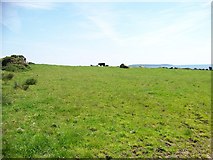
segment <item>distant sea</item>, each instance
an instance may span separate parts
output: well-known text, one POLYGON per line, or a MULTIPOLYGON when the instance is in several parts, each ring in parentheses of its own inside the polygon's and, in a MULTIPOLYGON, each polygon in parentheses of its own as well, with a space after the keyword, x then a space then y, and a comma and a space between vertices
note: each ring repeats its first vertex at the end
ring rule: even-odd
POLYGON ((164 64, 135 64, 131 65, 128 66, 132 67, 137 67, 152 68, 158 68, 165 67, 170 68, 170 67, 185 68, 195 69, 193 68, 201 69, 209 69, 209 67, 213 65, 209 64, 200 64, 184 65, 180 65, 164 64))

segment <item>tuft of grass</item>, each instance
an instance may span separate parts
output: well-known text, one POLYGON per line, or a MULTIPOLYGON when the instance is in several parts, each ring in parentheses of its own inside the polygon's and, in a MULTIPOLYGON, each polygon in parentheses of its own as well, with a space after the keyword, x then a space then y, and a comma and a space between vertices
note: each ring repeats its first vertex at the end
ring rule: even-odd
POLYGON ((33 78, 30 78, 26 80, 24 84, 27 85, 35 85, 37 82, 37 80, 33 78))
POLYGON ((17 84, 19 83, 15 81, 14 84, 13 88, 15 89, 22 88, 20 84, 17 84))
POLYGON ((22 85, 22 89, 26 91, 29 87, 29 85, 22 85))
POLYGON ((3 81, 7 81, 11 80, 14 76, 14 74, 10 73, 6 74, 8 73, 3 73, 2 75, 2 79, 3 81))
POLYGON ((1 104, 4 106, 11 105, 12 104, 12 100, 10 96, 7 94, 2 94, 1 102, 2 100, 1 104))
POLYGON ((24 83, 23 85, 18 84, 18 82, 14 82, 14 84, 13 88, 16 89, 22 89, 26 91, 29 87, 30 86, 24 83))

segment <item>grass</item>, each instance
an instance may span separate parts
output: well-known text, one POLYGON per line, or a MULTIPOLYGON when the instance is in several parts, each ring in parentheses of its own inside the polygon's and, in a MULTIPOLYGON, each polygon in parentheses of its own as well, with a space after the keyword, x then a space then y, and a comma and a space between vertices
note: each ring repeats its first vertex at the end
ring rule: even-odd
POLYGON ((3 82, 3 94, 10 96, 11 103, 5 105, 3 102, 3 130, 3 156, 6 158, 50 158, 69 158, 73 157, 78 158, 103 158, 107 157, 118 158, 132 157, 137 158, 209 158, 211 153, 210 147, 211 131, 210 123, 211 119, 211 71, 189 70, 147 69, 136 68, 126 69, 122 69, 114 67, 79 67, 40 65, 32 65, 30 71, 16 73, 13 79, 5 84, 3 82), (37 84, 30 86, 28 90, 14 89, 14 82, 21 83, 30 77, 37 80, 37 84))

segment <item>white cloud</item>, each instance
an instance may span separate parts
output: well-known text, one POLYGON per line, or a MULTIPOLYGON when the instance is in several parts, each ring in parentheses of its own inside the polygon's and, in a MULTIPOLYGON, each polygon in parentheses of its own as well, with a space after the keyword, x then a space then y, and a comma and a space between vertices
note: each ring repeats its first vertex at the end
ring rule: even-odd
MULTIPOLYGON (((105 37, 110 39, 119 45, 124 46, 143 46, 162 45, 166 45, 172 42, 172 40, 179 39, 181 35, 186 35, 191 32, 195 32, 198 29, 203 25, 203 21, 206 21, 206 19, 210 18, 210 13, 208 9, 200 10, 195 9, 191 6, 186 6, 186 13, 181 15, 174 14, 173 10, 171 9, 162 10, 158 16, 157 14, 155 19, 152 19, 149 23, 149 19, 144 19, 141 21, 134 20, 132 26, 138 26, 137 29, 141 28, 143 30, 144 25, 153 26, 158 26, 154 30, 150 30, 144 33, 139 31, 131 34, 131 28, 125 33, 119 31, 119 27, 124 27, 119 25, 119 21, 121 20, 118 14, 121 14, 115 10, 101 10, 94 7, 94 6, 86 8, 81 7, 83 16, 85 16, 100 29, 93 33, 97 36, 93 36, 93 38, 101 38, 105 37), (161 17, 166 15, 168 19, 175 19, 171 21, 166 20, 166 23, 162 25, 162 21, 165 20, 161 17), (170 14, 169 18, 167 14, 170 14)), ((129 11, 127 12, 122 12, 122 14, 129 15, 129 11)), ((144 16, 142 15, 132 15, 134 19, 136 16, 144 16)), ((126 23, 130 20, 131 16, 129 16, 126 23)), ((121 17, 124 18, 125 16, 121 17)), ((125 25, 127 24, 122 24, 125 25)))
POLYGON ((39 3, 37 2, 30 2, 24 1, 26 2, 14 2, 2 3, 2 17, 1 24, 3 25, 11 31, 15 33, 19 33, 20 32, 22 27, 22 23, 21 18, 18 12, 16 7, 19 7, 27 9, 36 9, 49 10, 54 8, 54 3, 44 2, 39 3))
POLYGON ((116 23, 115 24, 116 18, 116 12, 105 6, 100 4, 96 5, 90 4, 85 5, 77 4, 79 5, 75 5, 75 6, 79 12, 79 14, 85 18, 83 22, 78 22, 79 27, 84 28, 82 29, 87 30, 87 33, 83 33, 85 34, 78 36, 87 39, 97 39, 95 40, 102 39, 107 39, 114 43, 119 44, 122 42, 121 38, 115 27, 116 23))
POLYGON ((88 19, 95 23, 96 26, 100 29, 102 34, 108 38, 109 38, 113 41, 117 43, 120 43, 120 39, 112 26, 112 24, 98 17, 94 16, 88 16, 88 19))
POLYGON ((13 5, 21 7, 28 9, 42 9, 49 10, 53 8, 54 8, 54 3, 46 2, 15 2, 11 4, 13 4, 13 5))
POLYGON ((2 21, 1 23, 7 28, 11 31, 15 33, 18 33, 21 29, 21 21, 19 16, 16 10, 12 10, 10 9, 8 10, 7 8, 3 8, 3 14, 2 21))
MULTIPOLYGON (((181 16, 174 15, 173 17, 169 17, 175 19, 174 21, 170 23, 168 22, 164 24, 164 25, 160 27, 156 27, 156 29, 154 30, 140 34, 131 36, 123 39, 123 41, 127 47, 128 45, 137 46, 150 46, 148 47, 157 46, 164 46, 174 42, 174 40, 178 40, 181 41, 181 39, 186 39, 189 34, 191 33, 195 33, 196 35, 196 31, 203 27, 202 26, 202 25, 206 25, 206 23, 209 19, 209 33, 210 31, 210 12, 207 11, 209 10, 203 10, 199 11, 195 10, 188 10, 187 13, 181 16), (205 24, 202 23, 205 22, 205 24)), ((162 20, 160 17, 163 15, 157 15, 155 20, 153 24, 159 26, 162 20), (159 18, 160 20, 156 19, 159 18)), ((165 12, 169 12, 168 10, 165 12)))

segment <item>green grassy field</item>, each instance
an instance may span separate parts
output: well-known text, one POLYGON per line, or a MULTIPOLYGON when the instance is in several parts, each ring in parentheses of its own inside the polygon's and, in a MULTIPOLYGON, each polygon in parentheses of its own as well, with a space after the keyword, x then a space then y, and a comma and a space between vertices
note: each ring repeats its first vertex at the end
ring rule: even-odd
POLYGON ((96 157, 103 158, 107 157, 118 158, 132 157, 149 158, 163 157, 196 158, 209 158, 211 154, 210 145, 211 133, 211 71, 189 70, 151 69, 134 68, 126 69, 122 69, 114 67, 77 67, 46 65, 31 65, 32 70, 24 72, 17 72, 12 80, 6 82, 2 82, 4 99, 9 104, 3 104, 2 110, 3 114, 2 120, 3 134, 3 156, 8 158, 17 157, 15 158, 30 157, 36 158, 61 157, 69 158, 72 157, 96 157), (22 83, 29 78, 36 78, 37 84, 29 87, 26 91, 21 89, 14 89, 14 82, 22 83))

